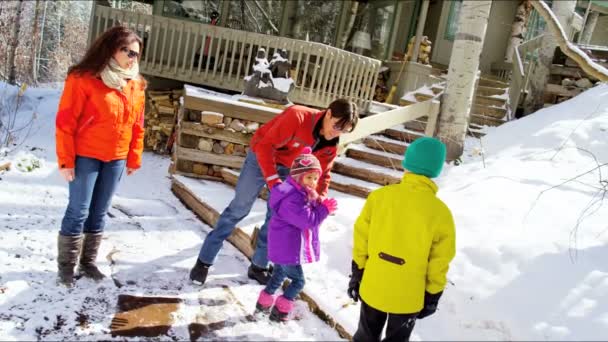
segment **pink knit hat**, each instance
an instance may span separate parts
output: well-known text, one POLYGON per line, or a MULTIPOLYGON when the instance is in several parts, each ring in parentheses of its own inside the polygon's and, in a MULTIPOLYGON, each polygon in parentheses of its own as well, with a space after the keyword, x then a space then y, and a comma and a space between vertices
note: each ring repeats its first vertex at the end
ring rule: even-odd
POLYGON ((310 147, 304 147, 300 155, 296 157, 292 164, 290 171, 290 175, 293 177, 307 173, 311 171, 317 171, 320 175, 322 172, 321 166, 318 159, 313 155, 310 147))

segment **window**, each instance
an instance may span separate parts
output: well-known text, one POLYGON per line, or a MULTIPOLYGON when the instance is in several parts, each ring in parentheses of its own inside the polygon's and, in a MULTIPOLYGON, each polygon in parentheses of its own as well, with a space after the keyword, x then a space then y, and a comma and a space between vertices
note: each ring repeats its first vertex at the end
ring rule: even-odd
POLYGON ((460 12, 462 5, 462 0, 455 1, 450 1, 450 7, 446 26, 444 36, 446 40, 454 41, 455 37, 458 27, 460 12))
POLYGON ((334 46, 335 43, 339 20, 343 2, 339 1, 311 0, 299 1, 296 10, 296 14, 294 18, 294 24, 292 28, 292 36, 297 39, 312 41, 334 46))
POLYGON ((371 48, 370 57, 377 59, 383 59, 387 58, 388 51, 391 40, 391 36, 394 25, 395 25, 394 20, 396 9, 396 4, 394 3, 386 6, 372 8, 371 23, 370 27, 372 27, 371 34, 371 48))

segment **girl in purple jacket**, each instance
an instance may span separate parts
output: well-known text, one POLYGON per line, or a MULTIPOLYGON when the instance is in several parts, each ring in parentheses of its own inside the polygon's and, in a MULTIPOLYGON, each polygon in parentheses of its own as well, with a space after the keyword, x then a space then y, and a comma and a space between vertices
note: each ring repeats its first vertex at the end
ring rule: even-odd
POLYGON ((269 204, 273 214, 268 227, 268 258, 274 265, 272 276, 265 288, 261 291, 256 305, 256 309, 263 312, 270 312, 270 319, 274 321, 285 321, 292 310, 295 297, 302 291, 305 283, 302 264, 315 262, 319 260, 320 249, 319 244, 319 226, 326 217, 337 209, 337 201, 332 198, 321 199, 315 191, 322 170, 319 162, 309 147, 305 147, 302 152, 294 161, 290 169, 290 174, 285 182, 272 188, 270 195, 269 204), (290 283, 282 295, 275 299, 274 293, 282 284, 285 278, 290 278, 290 283))

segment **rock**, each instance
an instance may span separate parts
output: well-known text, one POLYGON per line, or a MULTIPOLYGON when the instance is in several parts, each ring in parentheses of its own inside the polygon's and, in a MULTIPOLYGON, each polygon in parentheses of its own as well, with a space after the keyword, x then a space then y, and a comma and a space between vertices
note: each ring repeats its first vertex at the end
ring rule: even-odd
POLYGON ((239 156, 246 156, 246 150, 244 145, 236 144, 235 143, 233 154, 239 156))
POLYGON ((247 131, 247 132, 252 133, 256 131, 260 127, 259 123, 255 122, 251 122, 245 126, 247 131))
POLYGON ((226 141, 221 141, 219 142, 221 146, 225 148, 229 145, 230 145, 230 142, 226 141))
POLYGON ((567 78, 564 78, 561 83, 562 86, 571 86, 575 85, 575 81, 571 79, 567 78))
POLYGON ((214 171, 212 167, 209 167, 207 173, 207 175, 212 176, 214 175, 214 171))
POLYGON ((237 131, 229 127, 227 128, 225 128, 225 130, 230 132, 234 133, 237 131))
POLYGON ((199 163, 195 163, 193 166, 193 173, 200 175, 206 175, 208 172, 209 167, 207 165, 199 163))
POLYGON ((223 123, 218 123, 220 124, 215 124, 214 127, 216 128, 223 129, 227 126, 223 123))
POLYGON ((230 155, 234 154, 235 144, 231 143, 229 143, 225 148, 224 153, 228 155, 230 155))
POLYGON ((587 89, 593 87, 593 85, 591 81, 589 79, 585 78, 581 78, 575 82, 575 84, 577 87, 587 89))
POLYGON ((192 173, 193 169, 193 162, 188 160, 178 160, 177 165, 177 169, 180 171, 188 173, 192 173))
POLYGON ((224 149, 220 144, 220 143, 215 142, 214 144, 213 142, 212 152, 218 154, 224 154, 224 149))
POLYGON ((223 123, 223 114, 215 112, 207 111, 203 111, 205 112, 201 112, 201 122, 208 125, 213 126, 217 124, 223 123))
POLYGON ((188 148, 197 148, 197 147, 199 143, 199 137, 187 134, 182 134, 181 137, 180 145, 183 147, 188 148))
POLYGON ((234 120, 233 120, 230 126, 230 128, 234 129, 236 131, 240 132, 246 129, 245 125, 240 121, 241 120, 236 119, 234 120))
POLYGON ((224 117, 223 122, 224 123, 226 127, 230 126, 231 123, 233 119, 230 117, 224 117))
POLYGON ((198 149, 203 151, 210 152, 213 150, 213 144, 210 140, 206 139, 200 139, 199 143, 198 144, 198 149))

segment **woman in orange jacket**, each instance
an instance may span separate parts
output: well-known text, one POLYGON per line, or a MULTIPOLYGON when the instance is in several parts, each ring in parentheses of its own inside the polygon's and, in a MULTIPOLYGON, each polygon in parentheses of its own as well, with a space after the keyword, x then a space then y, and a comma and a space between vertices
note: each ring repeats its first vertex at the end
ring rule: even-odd
POLYGON ((142 41, 133 31, 121 26, 116 26, 103 33, 90 47, 81 61, 69 69, 56 118, 56 145, 59 173, 69 184, 69 202, 61 226, 58 238, 58 283, 72 287, 74 280, 74 269, 79 258, 79 271, 83 276, 98 280, 105 278, 95 264, 104 226, 104 219, 119 181, 126 166, 128 176, 140 167, 143 148, 145 90, 146 82, 139 73, 138 63, 143 47, 142 41))

